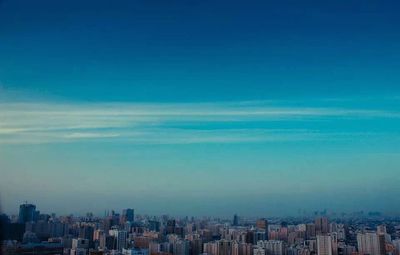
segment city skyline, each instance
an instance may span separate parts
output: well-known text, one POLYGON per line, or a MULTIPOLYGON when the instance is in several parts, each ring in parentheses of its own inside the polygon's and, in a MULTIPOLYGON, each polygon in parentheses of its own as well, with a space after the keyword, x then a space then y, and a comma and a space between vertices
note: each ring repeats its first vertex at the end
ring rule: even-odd
POLYGON ((400 251, 400 217, 383 215, 377 212, 365 213, 360 212, 350 215, 334 215, 325 211, 316 213, 312 216, 243 218, 235 214, 230 219, 214 217, 176 217, 169 215, 141 215, 133 208, 126 208, 121 211, 112 211, 100 217, 88 212, 85 216, 48 214, 43 212, 34 204, 23 203, 19 207, 18 217, 0 214, 3 241, 1 249, 4 254, 24 254, 28 253, 58 255, 198 255, 294 255, 298 254, 317 255, 397 255, 400 251))
POLYGON ((313 211, 325 209, 338 212, 375 211, 393 215, 400 214, 399 168, 400 164, 400 35, 397 31, 400 24, 397 1, 337 1, 333 2, 253 1, 242 3, 227 1, 105 1, 2 0, 0 8, 0 208, 9 214, 24 201, 32 201, 48 212, 84 214, 88 209, 100 215, 106 209, 120 209, 128 205, 149 214, 198 215, 292 215, 301 210, 313 211))

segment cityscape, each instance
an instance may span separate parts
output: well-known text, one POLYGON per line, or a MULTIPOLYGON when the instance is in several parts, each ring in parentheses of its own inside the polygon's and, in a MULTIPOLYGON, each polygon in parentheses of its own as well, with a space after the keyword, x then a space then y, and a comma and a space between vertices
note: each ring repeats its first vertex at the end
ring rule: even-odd
POLYGON ((108 211, 101 217, 88 213, 84 216, 58 216, 53 213, 49 214, 43 213, 33 204, 24 203, 20 205, 18 215, 1 215, 3 240, 2 247, 2 254, 92 255, 260 255, 400 255, 400 217, 386 216, 378 212, 360 212, 337 215, 326 211, 316 212, 311 216, 279 218, 245 218, 235 214, 229 219, 206 217, 197 218, 188 216, 176 218, 166 215, 157 216, 137 215, 134 208, 125 208, 122 212, 108 211))
POLYGON ((400 255, 400 0, 80 0, 0 0, 0 255, 400 255))

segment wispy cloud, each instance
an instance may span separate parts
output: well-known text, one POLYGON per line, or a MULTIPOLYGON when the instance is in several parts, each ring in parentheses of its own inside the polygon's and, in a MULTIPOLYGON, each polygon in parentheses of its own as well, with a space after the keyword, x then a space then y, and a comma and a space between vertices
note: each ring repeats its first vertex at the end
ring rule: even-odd
POLYGON ((325 138, 326 133, 315 130, 287 129, 272 129, 257 127, 247 128, 246 124, 271 121, 275 122, 284 121, 298 122, 307 120, 318 121, 348 119, 372 119, 381 118, 400 119, 400 113, 395 111, 388 111, 369 109, 358 109, 331 107, 299 107, 287 105, 278 107, 268 101, 252 101, 248 102, 194 103, 116 103, 79 104, 73 103, 68 104, 48 103, 0 103, 0 143, 43 143, 72 142, 82 140, 119 140, 135 143, 211 143, 285 141, 293 141, 325 138), (223 127, 218 129, 206 129, 207 123, 219 123, 223 127), (232 129, 229 124, 233 122, 243 122, 242 128, 232 129), (191 123, 195 128, 188 129, 183 127, 179 128, 182 123, 191 123), (166 124, 179 123, 172 128, 166 124))

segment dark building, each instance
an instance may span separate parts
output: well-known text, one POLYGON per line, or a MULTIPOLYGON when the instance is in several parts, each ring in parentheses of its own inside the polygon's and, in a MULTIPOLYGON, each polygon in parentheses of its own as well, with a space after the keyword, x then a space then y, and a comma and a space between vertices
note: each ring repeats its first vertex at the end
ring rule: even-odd
POLYGON ((107 249, 112 250, 113 250, 117 248, 117 241, 115 237, 113 236, 106 236, 105 243, 107 249))
POLYGON ((10 223, 8 226, 8 232, 6 238, 6 239, 13 240, 22 241, 24 233, 25 233, 25 224, 17 223, 10 223))
POLYGON ((18 222, 23 224, 27 222, 30 222, 35 220, 36 210, 36 206, 32 204, 28 204, 26 203, 21 205, 20 205, 18 222))
POLYGON ((190 242, 189 254, 191 255, 195 255, 202 254, 203 252, 203 243, 201 238, 197 238, 191 241, 190 242))
POLYGON ((233 226, 239 226, 239 218, 237 214, 235 214, 233 218, 233 226))
POLYGON ((174 233, 182 238, 184 237, 184 228, 182 227, 175 227, 174 233))
POLYGON ((9 229, 10 220, 7 215, 3 214, 1 214, 0 217, 0 241, 5 240, 7 236, 8 235, 9 229))
POLYGON ((92 226, 84 225, 86 226, 81 226, 79 229, 79 238, 85 239, 89 240, 89 247, 92 248, 93 248, 93 242, 94 228, 92 226))
POLYGON ((166 230, 167 234, 171 234, 175 233, 176 221, 174 220, 168 220, 167 222, 167 226, 166 230))
POLYGON ((250 230, 246 232, 246 243, 255 244, 254 233, 254 232, 250 230))
POLYGON ((124 209, 122 215, 123 222, 127 222, 128 221, 132 223, 133 221, 134 223, 134 209, 127 208, 129 209, 124 209))
POLYGON ((60 243, 32 243, 28 244, 25 244, 17 247, 15 253, 15 254, 26 255, 36 254, 47 255, 59 255, 63 254, 63 245, 60 243))
POLYGON ((151 220, 148 222, 149 226, 149 230, 151 231, 155 231, 159 232, 160 230, 160 222, 153 220, 151 220))
POLYGON ((316 234, 327 234, 329 231, 329 222, 327 217, 319 217, 315 219, 315 228, 316 234))

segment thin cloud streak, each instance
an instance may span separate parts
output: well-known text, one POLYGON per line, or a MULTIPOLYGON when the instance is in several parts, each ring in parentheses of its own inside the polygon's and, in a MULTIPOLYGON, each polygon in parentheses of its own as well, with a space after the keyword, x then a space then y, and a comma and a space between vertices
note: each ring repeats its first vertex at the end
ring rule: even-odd
POLYGON ((316 130, 304 130, 294 129, 288 130, 254 129, 250 128, 213 130, 201 130, 200 124, 208 123, 243 122, 245 127, 249 123, 255 123, 261 121, 290 121, 294 122, 310 120, 317 121, 341 119, 359 119, 400 118, 400 113, 379 110, 363 109, 284 106, 276 107, 270 102, 255 101, 247 102, 209 103, 139 103, 69 104, 45 103, 0 103, 0 144, 43 143, 73 142, 83 140, 98 141, 111 140, 121 140, 133 143, 175 144, 196 143, 222 143, 292 141, 321 139, 328 136, 333 139, 336 135, 332 135, 316 130), (166 123, 194 123, 199 125, 198 129, 190 130, 183 128, 167 128, 166 123))

